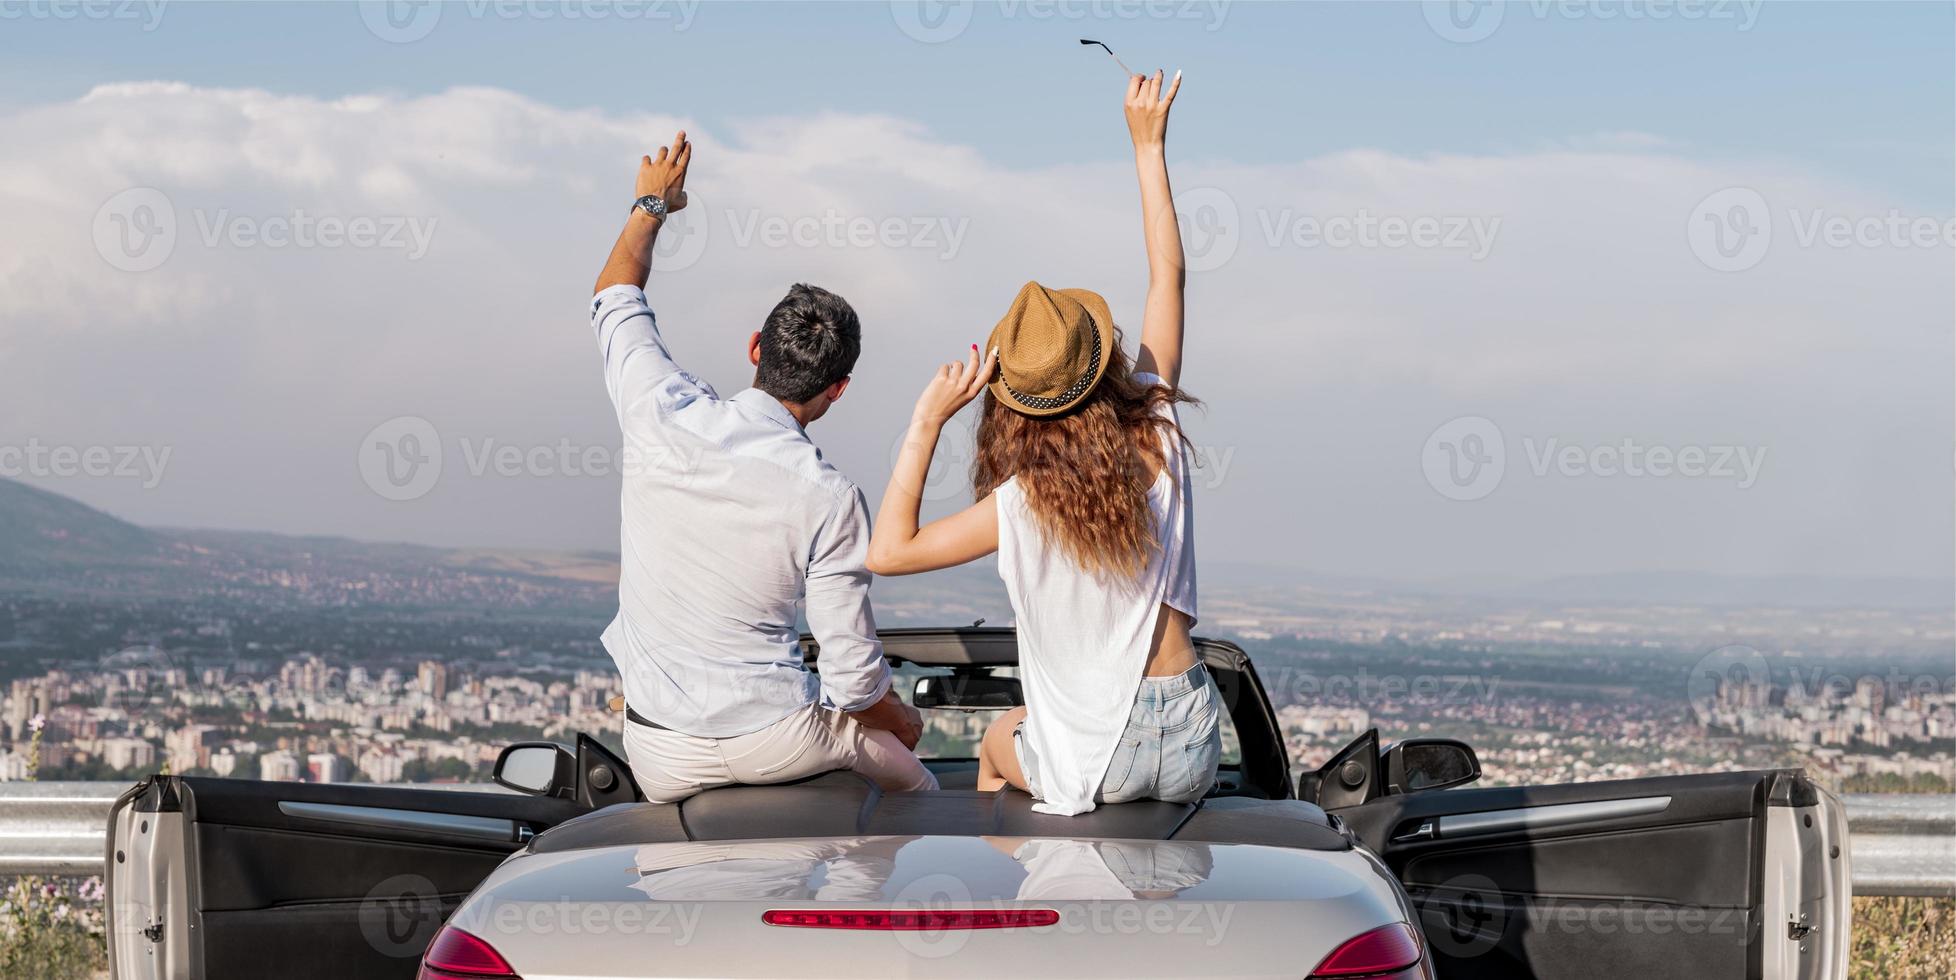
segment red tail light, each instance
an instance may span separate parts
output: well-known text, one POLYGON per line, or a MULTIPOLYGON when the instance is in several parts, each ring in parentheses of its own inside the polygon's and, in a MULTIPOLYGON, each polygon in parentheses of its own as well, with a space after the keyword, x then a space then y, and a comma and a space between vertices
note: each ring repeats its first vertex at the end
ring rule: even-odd
POLYGON ((452 926, 444 926, 431 944, 423 959, 417 980, 521 980, 502 956, 484 940, 452 926))
POLYGON ((850 930, 910 931, 964 930, 1043 927, 1057 924, 1060 917, 1055 909, 1000 909, 987 910, 768 910, 761 916, 765 925, 850 930))
POLYGON ((1376 978, 1380 980, 1422 980, 1424 973, 1419 969, 1423 955, 1420 941, 1409 926, 1399 923, 1372 930, 1348 941, 1327 957, 1309 976, 1314 980, 1333 978, 1376 978))

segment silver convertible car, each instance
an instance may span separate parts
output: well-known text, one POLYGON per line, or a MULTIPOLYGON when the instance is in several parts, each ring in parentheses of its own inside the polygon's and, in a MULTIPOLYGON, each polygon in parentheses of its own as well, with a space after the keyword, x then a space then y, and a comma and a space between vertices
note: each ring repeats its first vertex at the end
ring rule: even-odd
MULTIPOLYGON (((1069 818, 1037 814, 1017 791, 976 792, 973 758, 930 759, 944 790, 890 795, 846 771, 776 786, 722 788, 667 807, 641 802, 626 765, 596 740, 511 745, 496 765, 497 791, 156 776, 133 787, 113 808, 109 829, 111 967, 116 980, 258 977, 502 980, 562 978, 1033 977, 1255 977, 1259 978, 1841 980, 1846 976, 1850 880, 1843 808, 1797 769, 1519 787, 1474 787, 1480 764, 1464 742, 1418 738, 1383 747, 1373 731, 1293 782, 1273 710, 1253 664, 1238 646, 1199 642, 1227 704, 1231 731, 1218 784, 1196 805, 1132 802, 1069 818)), ((976 734, 993 712, 1021 702, 1012 631, 976 629, 886 631, 886 650, 919 705, 976 734)))

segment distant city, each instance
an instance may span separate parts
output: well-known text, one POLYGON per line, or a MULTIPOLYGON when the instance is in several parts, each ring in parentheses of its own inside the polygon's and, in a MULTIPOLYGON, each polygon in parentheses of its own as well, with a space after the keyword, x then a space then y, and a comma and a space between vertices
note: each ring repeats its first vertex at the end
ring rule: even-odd
MULTIPOLYGON (((619 678, 596 639, 613 609, 612 563, 604 556, 459 551, 329 540, 137 529, 63 499, 0 480, 0 779, 133 779, 157 771, 285 781, 396 783, 482 780, 503 745, 527 738, 570 740, 580 730, 617 745, 619 678)), ((1339 583, 1320 575, 1205 567, 1201 634, 1243 645, 1276 706, 1294 769, 1314 768, 1352 738, 1375 726, 1385 738, 1446 734, 1472 742, 1492 784, 1552 783, 1783 765, 1805 765, 1827 784, 1856 790, 1945 790, 1956 781, 1956 623, 1949 608, 1910 602, 1792 603, 1531 597, 1339 583)), ((877 582, 878 623, 887 626, 1009 625, 1010 609, 989 567, 877 582)), ((988 714, 927 712, 926 756, 969 756, 988 714)))

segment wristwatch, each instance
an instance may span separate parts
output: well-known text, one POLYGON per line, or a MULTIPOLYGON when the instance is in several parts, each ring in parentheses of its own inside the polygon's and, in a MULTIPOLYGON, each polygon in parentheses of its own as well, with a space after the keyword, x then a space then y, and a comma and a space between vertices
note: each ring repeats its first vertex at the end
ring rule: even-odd
POLYGON ((633 205, 633 209, 641 211, 655 218, 662 218, 668 214, 668 207, 666 201, 657 195, 648 194, 637 199, 633 205))

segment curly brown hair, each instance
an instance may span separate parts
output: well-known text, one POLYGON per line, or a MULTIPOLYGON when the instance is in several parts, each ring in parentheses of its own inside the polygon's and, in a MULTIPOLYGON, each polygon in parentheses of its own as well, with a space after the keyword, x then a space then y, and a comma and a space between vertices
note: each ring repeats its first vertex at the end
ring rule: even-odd
POLYGON ((1164 445, 1167 439, 1188 442, 1171 414, 1158 410, 1164 404, 1197 402, 1175 386, 1138 382, 1116 331, 1113 356, 1098 386, 1079 406, 1059 416, 1027 417, 1006 405, 988 387, 977 433, 972 478, 976 498, 981 500, 1015 475, 1044 536, 1092 574, 1128 578, 1140 574, 1159 545, 1148 501, 1148 493, 1164 463, 1164 445))

